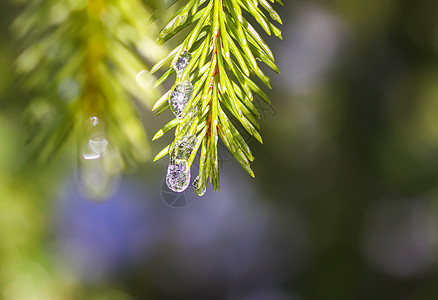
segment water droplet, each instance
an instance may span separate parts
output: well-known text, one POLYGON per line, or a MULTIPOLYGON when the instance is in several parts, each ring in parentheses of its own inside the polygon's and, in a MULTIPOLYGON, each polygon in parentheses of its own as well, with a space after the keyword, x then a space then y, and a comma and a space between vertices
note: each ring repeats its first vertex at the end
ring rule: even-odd
POLYGON ((136 76, 136 81, 137 83, 143 90, 148 91, 149 91, 153 83, 154 79, 154 77, 149 74, 146 70, 141 70, 136 76))
POLYGON ((176 72, 178 76, 181 76, 184 71, 188 65, 192 57, 191 53, 190 53, 187 51, 182 51, 177 61, 174 65, 173 67, 176 72))
POLYGON ((169 100, 170 107, 172 111, 177 118, 181 118, 184 110, 187 104, 191 98, 193 93, 193 85, 188 81, 184 81, 182 82, 177 84, 170 97, 169 100))
POLYGON ((81 152, 79 168, 79 174, 80 184, 84 194, 90 198, 96 199, 106 197, 113 191, 117 180, 120 176, 120 171, 123 165, 119 152, 111 146, 106 136, 105 125, 103 121, 97 117, 94 116, 87 119, 84 125, 83 137, 80 141, 81 152))
POLYGON ((193 181, 192 185, 194 193, 198 195, 199 196, 203 196, 206 192, 207 187, 205 183, 203 187, 199 187, 199 177, 198 175, 194 181, 193 181))
POLYGON ((190 170, 188 167, 188 160, 193 149, 196 141, 196 135, 190 136, 185 136, 175 142, 172 147, 170 152, 170 156, 169 165, 167 170, 166 181, 167 186, 173 191, 178 192, 182 192, 189 186, 190 182, 190 170))
POLYGON ((183 161, 176 163, 170 163, 167 170, 166 179, 166 183, 169 188, 170 189, 175 192, 182 192, 189 186, 190 182, 190 171, 187 165, 187 161, 183 161))

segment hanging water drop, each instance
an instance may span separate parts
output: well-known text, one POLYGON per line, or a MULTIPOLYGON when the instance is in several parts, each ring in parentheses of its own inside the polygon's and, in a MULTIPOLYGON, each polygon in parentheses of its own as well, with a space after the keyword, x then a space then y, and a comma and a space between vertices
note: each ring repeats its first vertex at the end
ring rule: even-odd
POLYGON ((175 142, 172 146, 170 153, 169 165, 167 170, 166 179, 166 183, 169 188, 173 191, 178 192, 182 192, 189 186, 190 182, 190 170, 188 167, 188 160, 196 142, 196 138, 195 134, 190 136, 184 136, 175 142))
POLYGON ((188 168, 187 161, 182 161, 177 163, 169 163, 166 176, 166 183, 169 188, 170 189, 175 192, 182 192, 189 186, 190 182, 190 171, 188 168))
POLYGON ((101 199, 107 197, 113 190, 116 182, 120 175, 120 171, 122 167, 122 161, 120 155, 117 149, 111 148, 106 137, 105 125, 98 117, 94 116, 88 119, 84 127, 83 136, 80 141, 81 153, 79 165, 79 182, 84 194, 90 198, 95 199, 101 199))
POLYGON ((191 98, 193 92, 193 88, 192 84, 188 81, 184 81, 182 82, 177 84, 174 89, 169 100, 170 107, 172 111, 177 118, 181 118, 184 110, 187 104, 191 98))
POLYGON ((193 181, 192 185, 194 193, 199 196, 203 196, 206 192, 207 187, 205 183, 201 188, 199 185, 199 177, 198 175, 194 181, 193 181))
POLYGON ((192 56, 190 55, 192 54, 187 51, 183 51, 178 58, 177 62, 173 65, 173 67, 176 72, 178 77, 180 77, 188 65, 190 61, 192 56))

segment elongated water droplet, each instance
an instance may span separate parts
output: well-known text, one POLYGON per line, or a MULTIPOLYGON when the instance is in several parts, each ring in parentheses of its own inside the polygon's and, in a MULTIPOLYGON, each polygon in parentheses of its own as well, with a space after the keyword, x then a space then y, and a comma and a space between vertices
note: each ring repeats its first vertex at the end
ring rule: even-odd
POLYGON ((188 160, 193 149, 196 141, 196 135, 190 136, 185 136, 175 142, 172 147, 170 153, 169 165, 167 170, 166 179, 166 183, 169 188, 173 191, 178 192, 182 192, 189 186, 190 182, 190 170, 188 167, 188 160))
POLYGON ((188 187, 190 183, 190 179, 191 175, 187 165, 187 161, 182 161, 178 163, 170 163, 167 170, 166 179, 166 183, 169 188, 170 189, 175 192, 182 192, 188 187))
POLYGON ((120 171, 123 163, 121 159, 120 154, 117 149, 111 148, 107 139, 104 124, 99 118, 93 116, 87 120, 84 129, 84 134, 81 140, 81 152, 79 168, 79 176, 80 184, 85 195, 91 198, 96 199, 103 198, 109 195, 114 189, 115 184, 120 175, 120 171))
POLYGON ((205 183, 201 188, 199 185, 199 177, 198 175, 194 181, 193 181, 192 185, 194 193, 198 195, 199 196, 203 196, 206 192, 207 187, 205 183))
POLYGON ((187 104, 191 98, 193 93, 193 85, 188 81, 184 81, 182 82, 177 84, 175 87, 169 100, 170 107, 172 111, 177 118, 179 118, 183 117, 182 114, 187 104))
POLYGON ((174 65, 173 67, 176 72, 178 77, 181 76, 184 71, 187 67, 192 57, 191 53, 190 53, 187 51, 182 51, 177 61, 174 65))

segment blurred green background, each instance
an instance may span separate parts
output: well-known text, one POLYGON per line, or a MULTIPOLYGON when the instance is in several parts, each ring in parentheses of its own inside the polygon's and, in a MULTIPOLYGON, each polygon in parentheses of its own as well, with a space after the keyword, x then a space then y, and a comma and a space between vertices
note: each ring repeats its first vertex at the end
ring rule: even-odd
MULTIPOLYGON (((213 194, 211 187, 202 199, 188 192, 178 196, 165 190, 164 179, 166 162, 145 163, 121 178, 113 194, 99 203, 82 196, 76 177, 77 156, 73 141, 68 142, 48 165, 37 162, 25 142, 30 133, 23 112, 35 96, 28 93, 13 69, 19 48, 9 27, 22 8, 2 0, 0 8, 0 299, 10 300, 47 299, 227 299, 234 300, 371 299, 438 299, 438 2, 434 0, 379 0, 285 1, 285 7, 277 9, 284 20, 283 41, 268 38, 282 75, 271 74, 274 88, 269 93, 273 106, 261 103, 263 146, 249 140, 257 158, 253 164, 256 180, 251 179, 223 148, 221 153, 221 191, 213 194)), ((155 117, 143 108, 141 117, 150 135, 169 119, 169 115, 155 117)), ((166 144, 154 141, 150 147, 156 153, 166 144)))

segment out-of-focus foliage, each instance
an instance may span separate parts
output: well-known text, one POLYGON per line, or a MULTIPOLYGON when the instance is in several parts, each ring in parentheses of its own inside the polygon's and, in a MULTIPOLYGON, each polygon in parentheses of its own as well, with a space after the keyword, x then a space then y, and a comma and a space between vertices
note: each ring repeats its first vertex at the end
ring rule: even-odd
MULTIPOLYGON (((5 141, 2 145, 0 155, 0 266, 0 299, 54 299, 65 293, 65 285, 68 281, 56 269, 51 267, 53 263, 52 259, 47 254, 41 239, 47 224, 39 211, 46 206, 41 204, 40 198, 45 194, 33 180, 37 175, 34 170, 27 168, 21 172, 17 171, 22 163, 21 159, 15 156, 16 152, 21 152, 22 142, 18 139, 22 136, 19 130, 13 129, 16 125, 14 121, 1 116, 0 121, 1 126, 0 138, 5 141)), ((37 172, 41 175, 48 175, 47 172, 37 172)))
MULTIPOLYGON (((39 158, 50 159, 66 140, 76 133, 79 137, 79 141, 91 139, 86 133, 87 120, 91 117, 97 117, 100 122, 106 124, 102 129, 109 148, 120 153, 124 160, 129 162, 142 161, 148 158, 149 148, 146 135, 133 102, 133 98, 146 105, 157 95, 153 88, 154 77, 148 74, 147 61, 154 61, 166 53, 166 48, 157 45, 154 41, 157 31, 156 24, 151 24, 152 10, 139 0, 102 1, 72 0, 37 0, 26 3, 23 11, 13 24, 14 37, 21 41, 22 54, 17 58, 16 68, 22 75, 22 84, 32 95, 25 113, 26 121, 32 129, 29 140, 36 146, 39 158)), ((79 144, 79 153, 84 151, 79 144)), ((106 166, 110 169, 114 166, 106 166)))

